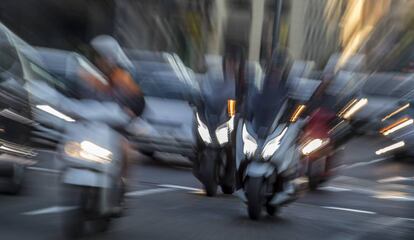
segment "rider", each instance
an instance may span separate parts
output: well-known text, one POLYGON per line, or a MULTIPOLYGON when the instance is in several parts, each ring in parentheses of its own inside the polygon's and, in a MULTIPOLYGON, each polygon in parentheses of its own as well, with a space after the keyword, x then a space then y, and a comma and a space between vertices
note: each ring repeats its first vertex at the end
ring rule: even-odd
POLYGON ((105 85, 100 82, 95 81, 97 88, 101 90, 117 102, 133 115, 139 116, 143 111, 145 104, 142 91, 132 76, 135 75, 134 68, 129 60, 126 56, 116 40, 112 36, 102 35, 95 38, 90 42, 95 51, 94 61, 99 69, 106 75, 109 81, 107 85, 105 85))
MULTIPOLYGON (((103 93, 104 97, 107 100, 116 102, 132 117, 141 115, 144 109, 145 105, 144 95, 139 86, 134 80, 132 76, 134 75, 134 67, 127 57, 118 43, 112 36, 103 35, 94 38, 91 42, 94 52, 94 61, 97 67, 107 76, 108 81, 107 85, 97 80, 92 82, 96 89, 103 93)), ((125 137, 122 143, 123 151, 126 157, 123 167, 123 176, 126 177, 129 159, 128 154, 129 145, 128 141, 125 137)), ((121 197, 125 193, 125 180, 123 177, 122 182, 123 186, 120 195, 121 197)), ((121 200, 120 205, 120 209, 117 209, 120 214, 123 203, 121 200)), ((124 132, 121 128, 121 133, 124 132)), ((122 197, 118 199, 123 199, 122 197)))

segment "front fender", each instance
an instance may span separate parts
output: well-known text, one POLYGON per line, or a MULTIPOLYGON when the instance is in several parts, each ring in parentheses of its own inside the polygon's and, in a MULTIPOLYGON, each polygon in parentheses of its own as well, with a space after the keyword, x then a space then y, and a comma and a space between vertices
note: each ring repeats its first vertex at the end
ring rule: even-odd
POLYGON ((251 177, 264 177, 266 178, 270 176, 275 170, 275 169, 274 165, 268 162, 260 162, 252 161, 254 162, 249 163, 246 169, 246 176, 251 177))
POLYGON ((67 170, 63 172, 62 178, 62 182, 66 184, 72 185, 83 186, 103 188, 111 188, 113 185, 113 181, 111 177, 107 174, 106 174, 85 169, 69 168, 67 170))

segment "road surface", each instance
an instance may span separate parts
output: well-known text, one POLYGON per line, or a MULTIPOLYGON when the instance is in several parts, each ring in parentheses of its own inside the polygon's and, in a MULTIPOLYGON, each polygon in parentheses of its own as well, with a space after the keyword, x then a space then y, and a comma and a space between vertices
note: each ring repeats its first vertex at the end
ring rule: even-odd
MULTIPOLYGON (((375 156, 373 152, 383 143, 370 139, 357 139, 346 146, 339 159, 338 176, 315 192, 309 193, 295 203, 283 208, 278 217, 265 217, 258 221, 251 221, 247 215, 246 206, 234 196, 220 194, 215 198, 209 198, 203 195, 200 184, 192 175, 188 168, 142 157, 137 158, 137 164, 131 165, 128 183, 127 204, 128 208, 125 216, 115 220, 109 232, 85 236, 85 239, 163 239, 167 240, 178 239, 238 239, 367 239, 414 239, 414 163, 375 156)), ((70 210, 70 206, 62 205, 59 178, 59 164, 50 153, 40 154, 39 163, 27 170, 26 189, 21 196, 0 195, 0 240, 26 239, 62 239, 61 228, 62 213, 70 210)))

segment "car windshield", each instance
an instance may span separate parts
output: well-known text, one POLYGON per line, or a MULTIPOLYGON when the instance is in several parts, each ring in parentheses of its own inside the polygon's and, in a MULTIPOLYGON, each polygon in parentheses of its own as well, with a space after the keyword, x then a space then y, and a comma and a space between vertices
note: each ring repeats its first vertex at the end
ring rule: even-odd
POLYGON ((168 99, 187 100, 192 93, 193 90, 191 86, 177 78, 173 73, 169 72, 153 72, 151 73, 144 73, 140 74, 138 81, 142 90, 146 96, 164 98, 168 99))

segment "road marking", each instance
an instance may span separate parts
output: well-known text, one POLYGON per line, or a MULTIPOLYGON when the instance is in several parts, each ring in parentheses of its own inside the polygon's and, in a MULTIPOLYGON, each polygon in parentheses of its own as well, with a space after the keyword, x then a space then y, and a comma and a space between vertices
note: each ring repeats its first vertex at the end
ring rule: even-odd
POLYGON ((167 188, 178 189, 183 190, 187 190, 197 192, 203 191, 202 189, 190 187, 183 186, 177 185, 163 184, 161 185, 157 185, 160 187, 167 188))
POLYGON ((407 221, 414 221, 414 218, 407 218, 399 217, 399 219, 407 221))
POLYGON ((364 166, 380 162, 390 159, 390 157, 382 157, 384 158, 379 158, 371 160, 372 161, 364 162, 360 162, 349 165, 345 165, 344 168, 347 169, 352 169, 352 168, 364 166))
POLYGON ((28 216, 39 215, 48 214, 64 212, 72 210, 77 208, 74 206, 52 206, 54 207, 50 207, 36 210, 22 213, 22 215, 30 215, 28 216))
POLYGON ((53 173, 57 174, 61 172, 60 170, 52 169, 37 167, 27 167, 27 169, 35 171, 45 172, 49 173, 53 173))
POLYGON ((336 207, 326 206, 321 206, 322 208, 335 210, 346 211, 359 213, 372 214, 376 214, 375 212, 362 210, 347 208, 336 207))
MULTIPOLYGON (((52 206, 54 207, 50 207, 31 211, 22 213, 22 215, 29 215, 27 216, 40 215, 46 214, 59 213, 64 212, 72 210, 77 208, 74 206, 52 206)), ((150 189, 137 191, 129 192, 124 195, 127 197, 131 197, 144 196, 159 193, 175 191, 178 190, 175 188, 158 188, 154 189, 150 189)))
POLYGON ((318 190, 329 191, 333 192, 337 192, 352 191, 351 189, 339 187, 331 186, 326 186, 322 187, 319 187, 318 190))
POLYGON ((380 162, 390 159, 392 157, 382 157, 384 158, 379 158, 371 160, 372 161, 364 162, 358 162, 353 164, 347 165, 349 164, 343 164, 334 168, 332 168, 332 171, 336 171, 343 170, 352 169, 352 168, 364 166, 380 162))
POLYGON ((392 177, 381 179, 376 182, 381 183, 390 183, 394 182, 409 181, 414 181, 414 177, 409 177, 395 176, 397 177, 392 177))
POLYGON ((174 191, 177 189, 167 188, 154 188, 156 189, 151 189, 136 191, 126 193, 125 196, 128 197, 144 196, 159 193, 161 193, 174 191))
POLYGON ((414 197, 410 196, 406 196, 390 195, 382 195, 378 194, 380 195, 372 196, 375 198, 388 200, 401 201, 414 201, 414 197))

